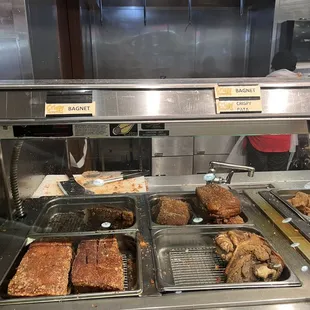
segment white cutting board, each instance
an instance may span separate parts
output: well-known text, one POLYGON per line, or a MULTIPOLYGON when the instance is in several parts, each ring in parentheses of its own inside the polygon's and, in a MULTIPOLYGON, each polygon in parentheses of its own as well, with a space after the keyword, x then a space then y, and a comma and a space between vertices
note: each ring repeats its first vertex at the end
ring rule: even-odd
MULTIPOLYGON (((108 194, 135 193, 141 193, 147 191, 146 181, 144 177, 143 177, 132 178, 134 179, 125 180, 108 184, 98 187, 99 186, 91 187, 85 187, 92 191, 96 194, 108 194)), ((58 186, 58 182, 68 180, 68 177, 65 175, 47 175, 32 196, 32 198, 38 198, 44 196, 64 196, 63 192, 62 192, 58 186)), ((118 176, 122 173, 119 172, 101 172, 100 177, 95 178, 103 179, 118 176)), ((85 178, 81 175, 75 175, 76 181, 83 186, 84 182, 91 180, 91 178, 85 178)))

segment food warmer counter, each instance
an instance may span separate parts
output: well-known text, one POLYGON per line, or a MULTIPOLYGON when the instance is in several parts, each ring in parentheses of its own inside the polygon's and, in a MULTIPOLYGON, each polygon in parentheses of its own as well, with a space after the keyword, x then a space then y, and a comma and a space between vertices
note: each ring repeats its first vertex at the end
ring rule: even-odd
MULTIPOLYGON (((308 309, 310 305, 310 232, 308 220, 287 203, 287 195, 306 190, 309 186, 310 178, 307 171, 272 172, 259 172, 250 177, 245 173, 235 173, 230 183, 224 185, 241 203, 241 216, 244 223, 234 224, 211 224, 201 211, 201 204, 197 199, 194 189, 205 184, 202 175, 171 177, 146 177, 147 193, 137 193, 59 197, 43 196, 35 199, 29 195, 19 200, 19 187, 26 185, 19 180, 16 165, 23 142, 36 141, 40 143, 58 140, 111 138, 109 125, 124 123, 137 124, 135 138, 177 136, 273 134, 308 134, 310 83, 306 80, 293 81, 266 79, 221 79, 216 81, 208 80, 112 81, 69 81, 3 82, 0 86, 0 129, 1 145, 0 154, 1 188, 0 267, 0 304, 2 309, 36 309, 43 306, 49 309, 190 309, 231 308, 244 309, 308 309), (75 249, 85 240, 112 236, 116 238, 122 260, 124 278, 123 291, 71 292, 64 296, 8 297, 8 285, 27 250, 37 241, 70 241, 75 249), (227 283, 224 275, 225 263, 215 250, 214 238, 217 234, 233 230, 240 230, 264 237, 272 250, 279 253, 285 265, 281 275, 276 281, 239 283, 227 283), (154 211, 162 195, 187 202, 190 208, 190 216, 187 225, 176 227, 172 225, 159 225, 154 211), (122 220, 102 225, 100 215, 96 214, 96 208, 117 209, 122 215, 122 220), (254 89, 255 95, 239 95, 254 89), (141 125, 153 123, 157 125, 146 127, 141 125), (10 191, 9 175, 11 179, 12 194, 10 191), (223 98, 231 91, 233 96, 223 98)), ((217 180, 225 179, 227 174, 216 174, 217 180)))

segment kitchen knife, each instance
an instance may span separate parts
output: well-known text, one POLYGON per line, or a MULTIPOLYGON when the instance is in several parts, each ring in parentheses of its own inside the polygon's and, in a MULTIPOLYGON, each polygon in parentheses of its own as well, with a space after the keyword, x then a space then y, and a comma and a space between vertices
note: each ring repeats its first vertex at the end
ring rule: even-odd
POLYGON ((78 183, 76 181, 70 169, 65 172, 69 179, 68 181, 62 181, 58 182, 58 185, 59 187, 65 195, 72 196, 76 196, 89 195, 94 194, 94 192, 87 190, 82 186, 78 183))

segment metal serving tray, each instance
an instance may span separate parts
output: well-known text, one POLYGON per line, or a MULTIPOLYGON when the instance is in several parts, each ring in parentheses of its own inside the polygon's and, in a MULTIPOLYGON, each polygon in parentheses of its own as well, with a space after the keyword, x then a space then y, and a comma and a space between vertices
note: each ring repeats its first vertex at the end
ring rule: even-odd
MULTIPOLYGON (((225 283, 225 268, 226 264, 215 252, 214 238, 219 233, 227 230, 227 228, 200 228, 193 227, 189 228, 169 228, 163 229, 153 232, 153 241, 155 252, 154 254, 157 267, 157 281, 159 290, 163 292, 176 291, 208 290, 221 289, 252 288, 301 286, 300 282, 293 272, 286 266, 279 280, 272 282, 258 282, 229 284, 225 283)), ((237 228, 262 235, 256 229, 249 227, 242 227, 237 228)))
MULTIPOLYGON (((156 222, 157 215, 155 210, 160 198, 166 196, 174 199, 178 199, 188 203, 190 207, 191 218, 188 224, 181 227, 193 227, 191 226, 200 227, 205 227, 206 225, 214 227, 221 227, 224 225, 231 228, 235 226, 240 226, 235 224, 213 224, 208 221, 208 215, 205 207, 200 204, 197 198, 195 193, 191 192, 168 192, 164 193, 148 195, 147 199, 150 217, 150 222, 151 228, 156 228, 156 229, 172 227, 178 227, 171 225, 161 225, 156 222), (200 218, 203 220, 201 222, 197 223, 193 220, 200 218)), ((253 222, 249 220, 245 210, 243 209, 240 215, 243 219, 245 223, 241 225, 250 226, 254 226, 253 222)))
POLYGON ((116 230, 118 229, 113 227, 113 222, 109 228, 103 228, 100 223, 94 225, 91 221, 88 220, 87 211, 88 210, 93 207, 100 208, 100 206, 116 207, 125 210, 132 211, 135 217, 133 226, 124 228, 125 229, 138 229, 137 221, 138 223, 137 200, 132 196, 119 196, 115 195, 111 196, 95 196, 89 197, 85 196, 81 197, 64 197, 52 199, 43 208, 39 216, 30 231, 30 235, 43 234, 56 235, 68 233, 95 232, 95 231, 100 233, 106 231, 116 230))
POLYGON ((308 222, 310 222, 310 216, 308 216, 299 211, 299 210, 290 204, 287 200, 293 198, 296 194, 298 192, 302 192, 307 194, 310 195, 310 190, 301 189, 299 190, 281 190, 275 191, 277 190, 272 190, 271 193, 288 207, 302 219, 308 222))
POLYGON ((49 237, 27 238, 23 247, 12 264, 0 286, 0 304, 12 304, 46 302, 50 302, 72 300, 90 299, 114 297, 137 296, 141 295, 143 287, 142 274, 141 251, 136 232, 123 233, 120 232, 112 234, 108 234, 81 236, 49 237), (75 252, 80 241, 88 239, 99 239, 114 236, 117 238, 120 250, 123 257, 123 264, 125 280, 124 283, 125 291, 104 292, 92 293, 69 294, 65 296, 30 297, 20 297, 22 298, 10 297, 7 294, 7 290, 9 282, 15 274, 17 268, 28 249, 31 241, 68 241, 73 243, 73 247, 75 252), (130 259, 133 263, 128 263, 130 259))

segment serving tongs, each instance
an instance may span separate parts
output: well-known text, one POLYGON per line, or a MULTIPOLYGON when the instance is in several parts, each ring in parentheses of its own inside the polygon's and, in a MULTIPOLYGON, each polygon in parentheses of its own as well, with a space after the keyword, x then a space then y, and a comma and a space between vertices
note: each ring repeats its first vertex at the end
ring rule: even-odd
POLYGON ((127 173, 123 172, 121 175, 114 177, 106 179, 96 178, 86 182, 83 185, 87 187, 94 187, 98 186, 99 187, 103 186, 107 184, 116 182, 130 179, 139 177, 147 175, 146 174, 146 172, 138 171, 136 172, 131 173, 127 173))

